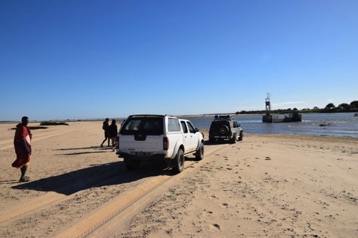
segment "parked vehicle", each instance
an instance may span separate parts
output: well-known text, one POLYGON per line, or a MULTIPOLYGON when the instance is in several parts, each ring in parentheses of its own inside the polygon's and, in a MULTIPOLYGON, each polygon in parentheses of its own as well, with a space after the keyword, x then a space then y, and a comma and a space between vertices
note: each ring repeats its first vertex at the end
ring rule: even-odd
POLYGON ((236 120, 229 115, 226 115, 222 116, 216 115, 214 119, 211 124, 209 131, 209 142, 212 143, 219 141, 222 141, 227 140, 232 143, 235 143, 238 139, 239 141, 243 140, 243 130, 236 120))
POLYGON ((132 115, 127 118, 121 127, 117 139, 117 153, 119 157, 123 157, 126 167, 130 170, 138 167, 141 161, 150 160, 162 161, 172 168, 174 173, 180 173, 184 168, 185 155, 194 154, 197 160, 203 159, 204 155, 204 136, 192 124, 189 120, 184 119, 180 119, 176 117, 167 115, 147 115, 132 115))

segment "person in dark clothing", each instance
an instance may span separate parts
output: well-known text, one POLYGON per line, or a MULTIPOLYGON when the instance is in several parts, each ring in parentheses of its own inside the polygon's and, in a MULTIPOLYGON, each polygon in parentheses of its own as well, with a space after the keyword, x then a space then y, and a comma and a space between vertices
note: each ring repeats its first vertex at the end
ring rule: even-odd
POLYGON ((116 124, 116 120, 114 119, 113 119, 108 131, 109 131, 109 138, 111 139, 112 143, 112 149, 114 152, 116 144, 117 131, 118 129, 116 124))
POLYGON ((24 116, 23 118, 22 116, 22 122, 17 125, 16 128, 14 139, 14 144, 15 152, 17 157, 16 159, 12 164, 12 166, 16 168, 20 168, 21 172, 21 176, 19 182, 25 182, 29 181, 29 177, 25 176, 28 166, 30 162, 30 158, 32 150, 31 147, 31 143, 32 135, 29 128, 27 127, 28 123, 29 122, 28 117, 24 116))
POLYGON ((108 141, 108 148, 110 145, 109 128, 109 120, 107 117, 103 123, 102 129, 104 130, 104 136, 105 138, 101 144, 101 147, 103 147, 103 145, 107 139, 108 141))

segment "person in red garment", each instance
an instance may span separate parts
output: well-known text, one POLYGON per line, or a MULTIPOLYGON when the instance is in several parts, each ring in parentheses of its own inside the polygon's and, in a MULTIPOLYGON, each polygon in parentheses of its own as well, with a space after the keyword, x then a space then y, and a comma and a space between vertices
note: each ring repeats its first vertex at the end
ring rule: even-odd
POLYGON ((31 151, 31 143, 32 135, 29 128, 27 127, 28 123, 29 122, 28 117, 24 116, 23 118, 22 116, 22 122, 17 125, 16 128, 14 139, 14 144, 15 152, 17 157, 16 159, 12 164, 12 166, 16 168, 20 168, 21 172, 21 176, 19 182, 25 182, 29 181, 29 177, 25 175, 30 161, 31 151))

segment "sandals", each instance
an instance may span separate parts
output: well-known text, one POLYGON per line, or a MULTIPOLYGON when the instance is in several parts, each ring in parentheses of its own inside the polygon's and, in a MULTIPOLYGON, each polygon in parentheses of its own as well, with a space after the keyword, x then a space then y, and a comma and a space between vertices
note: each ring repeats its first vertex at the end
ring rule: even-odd
POLYGON ((30 181, 30 178, 27 176, 23 176, 25 177, 21 177, 19 181, 20 182, 26 182, 30 181))

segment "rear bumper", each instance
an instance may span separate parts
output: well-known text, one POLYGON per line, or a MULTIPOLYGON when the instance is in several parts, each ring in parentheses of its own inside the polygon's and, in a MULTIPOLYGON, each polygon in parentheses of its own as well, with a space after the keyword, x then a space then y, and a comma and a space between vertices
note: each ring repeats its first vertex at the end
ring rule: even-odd
POLYGON ((169 159, 171 158, 166 158, 165 154, 157 154, 141 153, 143 152, 135 154, 131 153, 120 152, 116 154, 118 154, 118 157, 125 157, 134 160, 146 161, 147 160, 162 160, 169 159))

